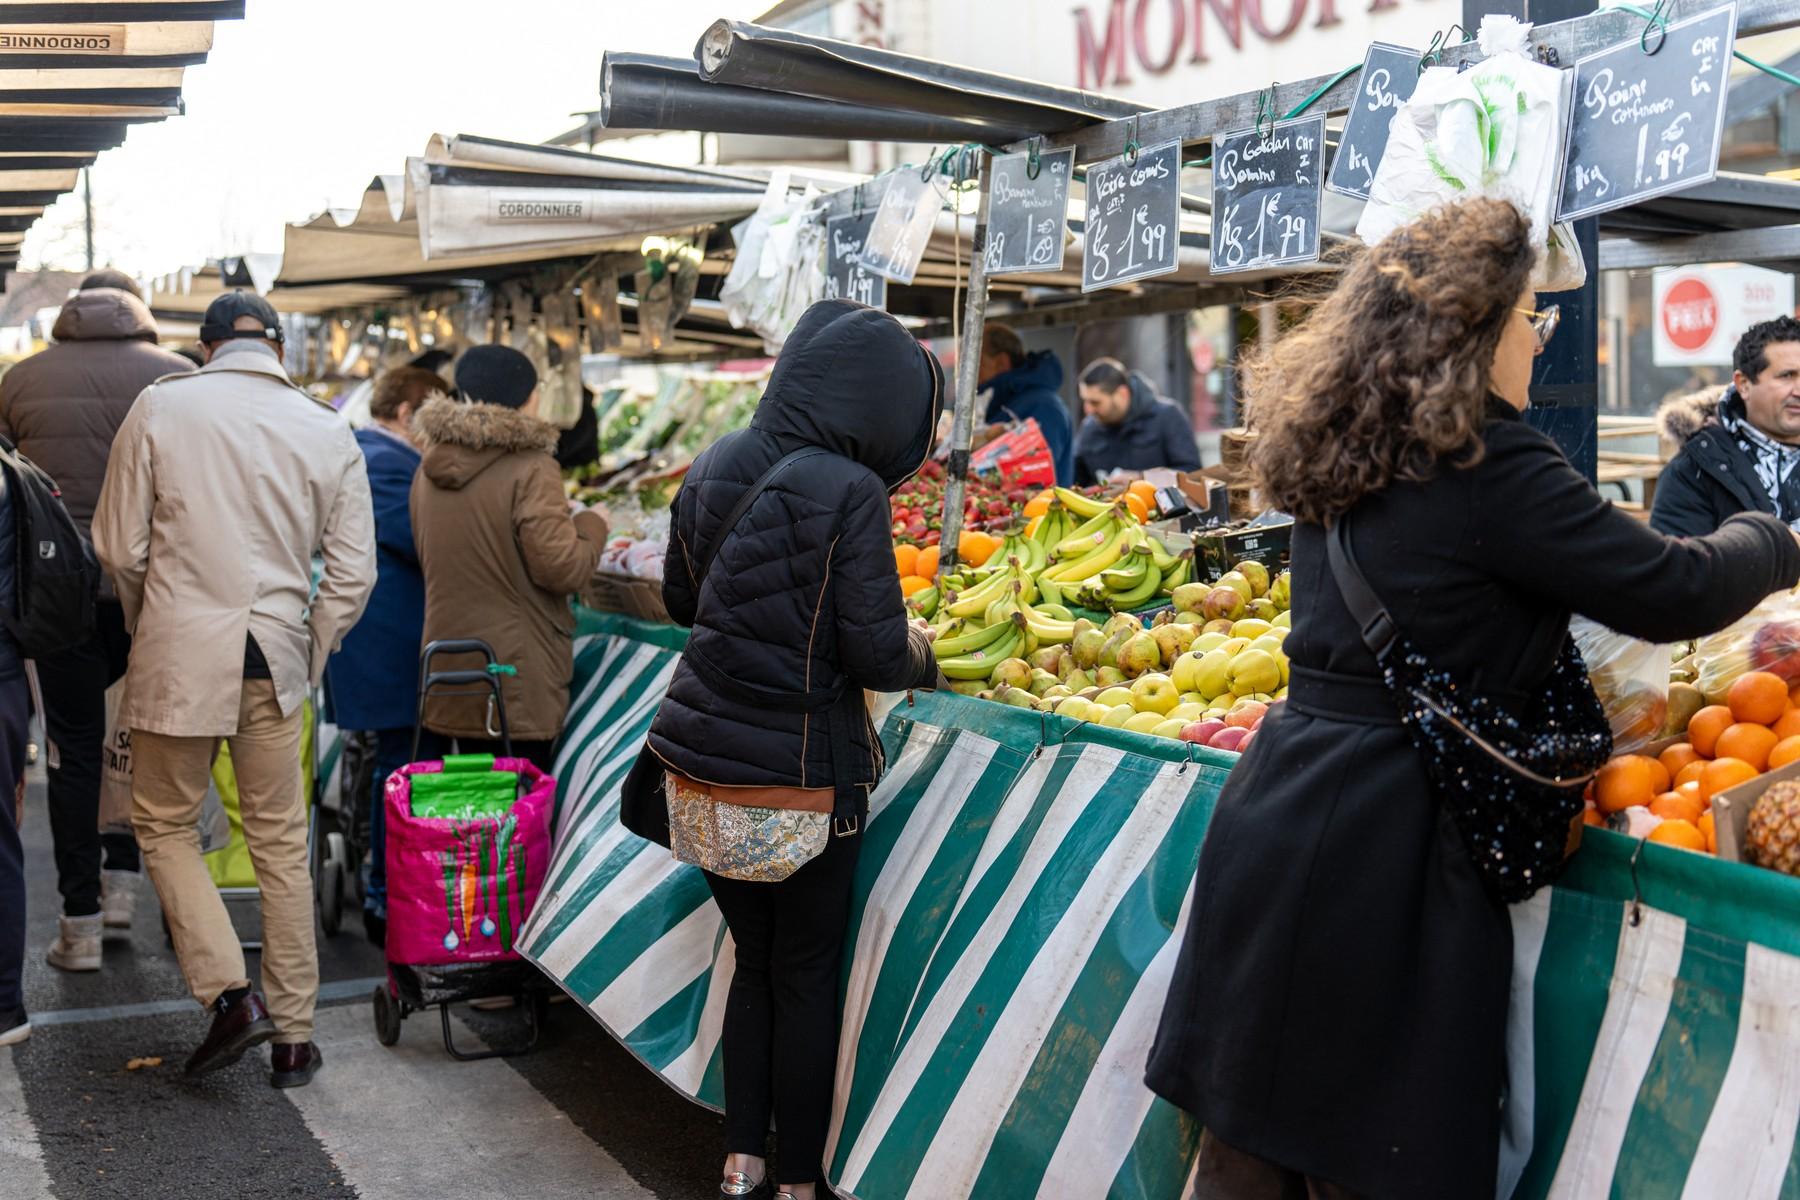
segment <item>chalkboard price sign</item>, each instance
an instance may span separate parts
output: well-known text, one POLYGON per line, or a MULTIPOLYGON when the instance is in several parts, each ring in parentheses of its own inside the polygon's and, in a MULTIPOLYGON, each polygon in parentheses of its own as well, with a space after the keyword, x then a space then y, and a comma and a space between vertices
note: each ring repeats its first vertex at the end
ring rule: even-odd
POLYGON ((828 219, 826 223, 826 273, 823 299, 845 299, 878 308, 885 308, 888 281, 863 266, 860 259, 878 210, 872 209, 846 216, 828 219))
POLYGON ((886 279, 906 285, 911 283, 925 252, 938 215, 943 206, 943 198, 933 179, 923 178, 919 168, 904 166, 888 174, 885 193, 866 238, 860 260, 866 269, 886 279))
POLYGON ((1083 260, 1083 292, 1092 291, 1127 281, 1171 273, 1179 266, 1181 143, 1177 140, 1139 151, 1135 156, 1119 156, 1089 168, 1087 175, 1087 206, 1083 260))
POLYGON ((1220 135, 1214 139, 1213 165, 1211 273, 1216 274, 1311 262, 1319 259, 1325 119, 1320 116, 1276 123, 1265 135, 1253 129, 1220 135))
POLYGON ((1033 171, 1031 154, 1021 153, 995 157, 991 170, 985 268, 990 275, 1012 274, 1061 270, 1063 264, 1064 232, 1070 179, 1073 173, 1074 149, 1068 149, 1040 156, 1033 171))
POLYGON ((1728 5, 1670 25, 1665 32, 1650 30, 1646 40, 1655 53, 1647 53, 1637 38, 1577 61, 1562 193, 1557 220, 1573 220, 1628 206, 1644 199, 1692 187, 1711 180, 1717 172, 1735 33, 1736 5, 1728 5))
POLYGON ((1386 150, 1392 118, 1417 87, 1420 53, 1414 49, 1383 43, 1372 43, 1357 78, 1358 86, 1325 187, 1337 193, 1368 199, 1377 168, 1386 150))

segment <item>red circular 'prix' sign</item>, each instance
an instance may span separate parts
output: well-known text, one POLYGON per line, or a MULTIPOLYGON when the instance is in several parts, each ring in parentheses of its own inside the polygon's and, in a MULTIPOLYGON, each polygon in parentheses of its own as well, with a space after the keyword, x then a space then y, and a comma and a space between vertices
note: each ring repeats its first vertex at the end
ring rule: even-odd
POLYGON ((1676 347, 1684 351, 1697 351, 1712 339, 1718 323, 1718 301, 1710 287, 1699 278, 1684 278, 1675 282, 1664 296, 1661 318, 1665 334, 1676 347))

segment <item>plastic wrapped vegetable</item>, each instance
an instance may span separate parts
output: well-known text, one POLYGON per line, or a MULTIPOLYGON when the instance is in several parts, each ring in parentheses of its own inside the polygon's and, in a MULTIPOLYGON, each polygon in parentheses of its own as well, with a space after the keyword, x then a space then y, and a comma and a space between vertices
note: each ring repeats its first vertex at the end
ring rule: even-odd
POLYGON ((1589 671, 1590 678, 1609 719, 1617 753, 1635 753, 1663 735, 1668 719, 1670 676, 1670 648, 1630 638, 1584 618, 1575 618, 1569 626, 1589 671))
POLYGON ((1722 703, 1731 684, 1749 671, 1764 671, 1778 675, 1791 685, 1800 681, 1800 600, 1794 593, 1782 592, 1772 595, 1742 620, 1718 633, 1700 640, 1696 645, 1693 662, 1697 677, 1695 683, 1709 703, 1722 703))

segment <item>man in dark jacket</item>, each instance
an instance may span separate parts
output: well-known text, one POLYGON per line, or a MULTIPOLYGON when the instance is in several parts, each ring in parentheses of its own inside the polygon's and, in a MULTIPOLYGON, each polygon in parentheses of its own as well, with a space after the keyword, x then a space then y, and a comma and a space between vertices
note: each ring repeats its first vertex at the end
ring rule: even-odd
MULTIPOLYGON (((105 475, 114 436, 139 393, 158 378, 194 369, 188 360, 159 348, 156 325, 133 279, 110 269, 88 276, 60 312, 53 328, 54 345, 14 366, 0 381, 0 432, 57 482, 70 515, 88 532, 105 475)), ((63 912, 59 935, 48 954, 50 964, 66 970, 100 970, 102 928, 129 928, 139 867, 137 848, 130 832, 98 833, 102 744, 106 735, 105 691, 125 673, 130 645, 121 608, 105 580, 94 634, 87 643, 38 664, 49 743, 48 806, 63 912)))
POLYGON ((1180 471, 1198 470, 1200 460, 1190 418, 1175 404, 1159 396, 1149 381, 1139 372, 1128 372, 1116 359, 1104 358, 1091 362, 1081 375, 1079 389, 1087 415, 1075 438, 1075 483, 1084 486, 1096 483, 1102 473, 1118 470, 1139 472, 1160 467, 1180 471))
POLYGON ((1005 432, 1004 426, 1035 419, 1054 461, 1056 483, 1065 486, 1072 482, 1074 470, 1073 426, 1068 407, 1062 396, 1063 370, 1059 360, 1049 350, 1027 353, 1018 334, 1008 326, 995 322, 985 326, 978 386, 991 392, 984 418, 988 426, 983 441, 989 441, 1005 432))
MULTIPOLYGON (((368 861, 364 866, 364 924, 369 938, 376 946, 385 944, 386 917, 384 784, 388 775, 411 761, 413 731, 418 711, 417 677, 425 614, 425 586, 414 543, 410 511, 411 486, 422 459, 411 428, 414 415, 432 395, 448 395, 451 385, 431 370, 408 366, 389 370, 376 380, 370 404, 371 424, 355 433, 366 467, 375 522, 377 578, 366 609, 328 662, 327 675, 336 721, 343 729, 374 732, 376 743, 372 788, 361 799, 368 807, 367 818, 356 823, 368 829, 368 861)), ((440 739, 433 735, 421 743, 421 760, 441 757, 440 739)))
POLYGON ((1660 415, 1664 436, 1681 449, 1659 477, 1650 524, 1663 534, 1698 537, 1715 531, 1729 515, 1749 511, 1769 512, 1800 531, 1800 341, 1800 320, 1785 316, 1750 327, 1735 347, 1733 382, 1723 393, 1694 393, 1666 404, 1660 415))

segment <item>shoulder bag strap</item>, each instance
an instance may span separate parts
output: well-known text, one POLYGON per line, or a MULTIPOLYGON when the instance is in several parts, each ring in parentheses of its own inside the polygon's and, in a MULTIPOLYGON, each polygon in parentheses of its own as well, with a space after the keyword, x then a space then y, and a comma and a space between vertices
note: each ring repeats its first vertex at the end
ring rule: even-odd
POLYGON ((1371 587, 1356 560, 1349 536, 1349 513, 1344 513, 1326 529, 1328 559, 1335 581, 1350 614, 1357 623, 1364 643, 1379 661, 1384 660, 1393 647, 1398 635, 1397 627, 1390 614, 1371 587))
POLYGON ((788 453, 774 463, 742 493, 737 502, 708 542, 696 562, 695 577, 703 584, 713 560, 728 536, 748 512, 755 501, 787 467, 804 458, 827 453, 822 447, 807 447, 788 453))

